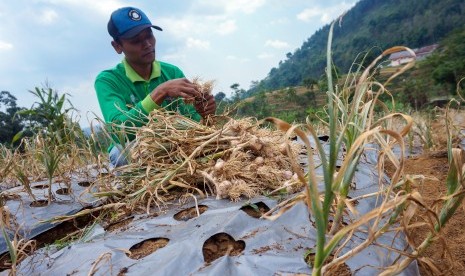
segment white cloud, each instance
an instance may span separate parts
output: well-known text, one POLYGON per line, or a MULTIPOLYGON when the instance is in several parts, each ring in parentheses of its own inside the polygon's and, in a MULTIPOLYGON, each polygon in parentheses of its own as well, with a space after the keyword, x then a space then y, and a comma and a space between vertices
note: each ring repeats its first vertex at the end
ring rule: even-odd
POLYGON ((188 48, 192 48, 203 49, 203 50, 211 48, 210 47, 210 43, 209 41, 199 40, 201 39, 196 39, 189 37, 187 40, 186 45, 188 48))
POLYGON ((288 48, 291 46, 286 42, 278 40, 268 40, 265 42, 265 46, 267 46, 278 49, 283 49, 288 48))
POLYGON ((5 50, 9 50, 13 49, 13 44, 3 41, 0 40, 0 51, 5 50))
POLYGON ((232 13, 241 12, 246 14, 250 14, 254 12, 266 3, 266 0, 237 0, 233 1, 229 0, 217 0, 213 1, 209 0, 200 0, 199 2, 204 5, 218 8, 223 9, 226 13, 230 14, 232 13))
POLYGON ((57 12, 55 10, 51 9, 45 9, 40 12, 36 18, 37 21, 41 24, 45 25, 49 25, 55 22, 58 18, 59 17, 57 12))
POLYGON ((173 53, 169 54, 166 54, 161 57, 161 60, 166 61, 177 61, 184 60, 186 59, 186 55, 182 53, 173 53))
POLYGON ((159 18, 156 24, 163 28, 164 32, 168 33, 172 35, 178 39, 184 39, 188 35, 203 35, 207 34, 214 33, 217 27, 217 23, 208 24, 204 19, 199 17, 193 16, 186 16, 182 18, 167 17, 159 18))
POLYGON ((325 7, 320 7, 316 6, 309 8, 305 9, 297 15, 297 19, 301 20, 305 22, 309 22, 315 18, 319 18, 322 23, 328 23, 335 19, 343 13, 353 7, 355 3, 350 1, 350 3, 343 1, 343 2, 333 6, 325 7))
POLYGON ((242 58, 232 55, 228 55, 227 57, 226 55, 226 60, 227 60, 240 63, 245 63, 249 61, 249 59, 247 58, 242 58))
POLYGON ((193 35, 201 35, 203 36, 212 34, 227 35, 234 33, 237 30, 236 21, 232 19, 227 19, 223 16, 214 16, 202 17, 193 15, 180 18, 168 17, 158 18, 156 24, 163 28, 165 32, 169 33, 179 39, 185 38, 186 34, 193 35))
POLYGON ((270 21, 270 24, 273 25, 280 25, 285 24, 289 22, 289 19, 287 18, 280 18, 270 21))
POLYGON ((259 54, 257 57, 260 59, 269 59, 274 57, 275 56, 269 53, 264 52, 264 53, 259 54))
POLYGON ((125 3, 121 1, 117 0, 101 0, 97 1, 93 0, 43 0, 40 2, 61 6, 68 5, 80 8, 78 9, 84 8, 88 10, 92 10, 105 15, 108 15, 114 10, 125 5, 125 3))
POLYGON ((228 20, 219 24, 217 30, 215 31, 221 35, 224 35, 229 34, 234 32, 237 28, 235 21, 236 20, 228 20))
POLYGON ((305 9, 297 15, 297 17, 298 19, 303 21, 308 22, 314 17, 318 16, 322 14, 322 9, 318 7, 311 7, 313 8, 309 8, 305 9))

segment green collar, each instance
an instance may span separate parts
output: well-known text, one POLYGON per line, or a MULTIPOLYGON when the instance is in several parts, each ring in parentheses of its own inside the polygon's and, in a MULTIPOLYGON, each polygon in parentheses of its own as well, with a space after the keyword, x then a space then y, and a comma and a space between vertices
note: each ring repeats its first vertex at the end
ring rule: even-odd
MULTIPOLYGON (((125 57, 122 62, 123 63, 126 74, 127 77, 134 83, 138 81, 140 81, 145 82, 146 80, 141 77, 129 64, 126 59, 125 57)), ((151 75, 149 81, 160 76, 161 74, 161 67, 159 62, 155 60, 152 65, 152 70, 151 75)))

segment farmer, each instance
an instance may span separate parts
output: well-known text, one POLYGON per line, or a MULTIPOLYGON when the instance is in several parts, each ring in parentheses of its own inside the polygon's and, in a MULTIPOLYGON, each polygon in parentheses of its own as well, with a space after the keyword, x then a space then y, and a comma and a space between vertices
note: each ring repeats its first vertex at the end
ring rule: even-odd
MULTIPOLYGON (((126 7, 115 10, 112 14, 108 23, 108 31, 113 40, 110 42, 117 54, 125 54, 122 62, 118 64, 114 68, 102 71, 95 79, 95 88, 100 106, 105 122, 118 127, 121 131, 125 127, 140 127, 148 121, 147 116, 151 111, 161 108, 171 111, 175 111, 194 120, 198 121, 215 112, 216 108, 214 97, 210 95, 199 101, 200 93, 196 85, 187 79, 179 68, 173 65, 156 60, 155 48, 156 40, 152 29, 163 31, 160 27, 153 25, 146 15, 140 9, 132 7, 126 7), (184 99, 195 103, 192 105, 184 103, 184 99)), ((128 164, 124 151, 127 143, 135 138, 134 134, 127 133, 127 139, 122 140, 117 131, 113 131, 113 137, 116 141, 109 149, 110 164, 114 167, 128 164)), ((119 129, 113 126, 112 130, 119 129)))

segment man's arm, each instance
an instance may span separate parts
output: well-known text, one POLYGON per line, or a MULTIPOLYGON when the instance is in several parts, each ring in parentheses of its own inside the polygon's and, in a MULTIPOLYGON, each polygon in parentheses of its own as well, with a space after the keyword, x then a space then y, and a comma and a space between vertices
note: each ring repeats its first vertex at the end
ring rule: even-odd
POLYGON ((146 116, 148 113, 142 106, 141 102, 136 103, 135 106, 130 107, 126 105, 126 101, 123 94, 120 92, 121 88, 112 80, 104 78, 98 78, 95 83, 95 90, 96 90, 98 99, 105 122, 109 123, 122 124, 128 126, 134 126, 139 127, 143 125, 147 122, 146 116))

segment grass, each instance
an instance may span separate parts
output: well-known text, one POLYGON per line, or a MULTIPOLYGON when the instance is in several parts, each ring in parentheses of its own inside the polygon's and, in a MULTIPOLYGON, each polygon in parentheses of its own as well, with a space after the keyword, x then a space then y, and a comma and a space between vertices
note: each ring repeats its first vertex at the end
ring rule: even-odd
POLYGON ((59 166, 61 160, 64 154, 62 146, 51 139, 43 138, 39 136, 37 137, 43 145, 42 149, 37 154, 45 169, 45 172, 49 182, 48 187, 48 204, 50 204, 53 198, 52 190, 53 180, 55 174, 59 166))
MULTIPOLYGON (((409 63, 393 75, 383 84, 372 80, 376 63, 391 53, 406 49, 402 47, 395 47, 385 51, 366 68, 356 67, 353 74, 348 75, 343 87, 334 84, 332 70, 327 70, 328 86, 326 116, 321 117, 328 119, 322 122, 328 129, 328 151, 325 150, 324 142, 320 141, 312 124, 291 125, 275 118, 267 118, 266 120, 274 123, 278 129, 286 131, 288 135, 296 134, 306 145, 308 151, 308 174, 304 175, 295 161, 292 166, 302 183, 306 183, 304 197, 311 215, 315 222, 317 232, 314 261, 311 265, 313 275, 321 275, 363 250, 396 223, 405 205, 411 198, 411 194, 394 194, 394 188, 401 180, 401 174, 403 163, 404 142, 403 138, 411 129, 413 121, 410 116, 390 111, 385 105, 380 106, 381 113, 375 113, 375 107, 379 105, 378 97, 386 92, 385 87, 388 82, 414 64, 409 63), (379 206, 365 214, 358 214, 348 199, 349 188, 368 142, 376 142, 381 148, 379 161, 387 158, 398 168, 391 178, 391 182, 376 194, 380 201, 379 206), (353 247, 349 252, 333 258, 332 254, 340 251, 346 243, 362 226, 369 228, 367 240, 353 247), (314 154, 318 157, 318 161, 323 170, 324 190, 318 190, 318 179, 315 169, 314 154), (349 211, 354 218, 348 226, 342 225, 342 216, 349 211), (401 118, 404 122, 400 129, 393 129, 393 118, 401 118), (398 159, 392 151, 394 144, 400 145, 401 154, 398 159), (337 169, 339 157, 343 153, 342 165, 337 169), (315 143, 313 151, 309 136, 315 143), (331 263, 326 261, 332 257, 331 263), (382 220, 383 216, 390 219, 382 220)), ((333 24, 330 29, 327 54, 327 68, 332 68, 331 47, 333 24)), ((380 169, 379 176, 383 175, 380 169)))
POLYGON ((10 271, 10 275, 16 275, 17 265, 35 249, 35 240, 27 240, 18 238, 19 229, 17 229, 12 240, 6 230, 9 223, 8 218, 3 216, 5 212, 4 206, 1 206, 0 209, 1 212, 0 227, 2 231, 2 235, 6 243, 10 259, 11 270, 10 271))

